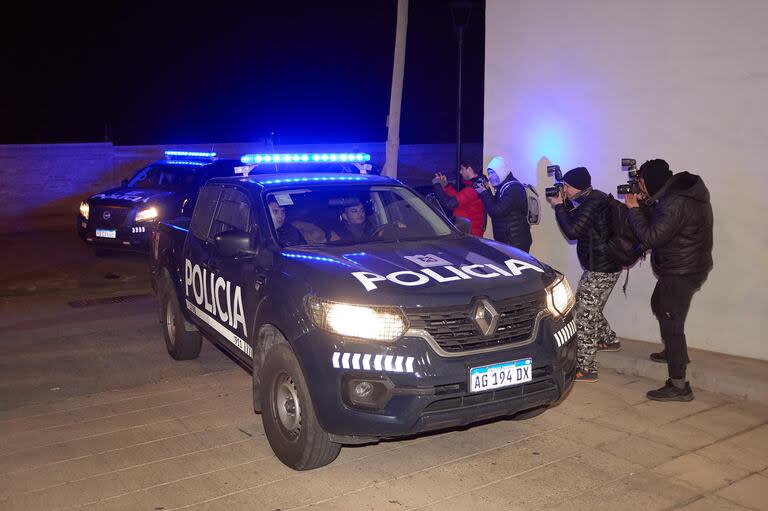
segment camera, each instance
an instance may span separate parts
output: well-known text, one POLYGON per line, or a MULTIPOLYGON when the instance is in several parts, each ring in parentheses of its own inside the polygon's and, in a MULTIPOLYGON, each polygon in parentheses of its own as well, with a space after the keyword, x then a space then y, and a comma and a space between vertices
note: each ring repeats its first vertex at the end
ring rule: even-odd
POLYGON ((547 174, 554 176, 555 183, 553 187, 546 187, 545 192, 546 197, 555 197, 559 196, 563 193, 564 187, 563 180, 563 176, 559 165, 551 165, 547 167, 547 174))
POLYGON ((628 179, 627 184, 617 186, 617 194, 620 195, 636 194, 640 193, 638 172, 636 166, 636 160, 629 158, 622 158, 621 162, 622 170, 628 172, 628 179))

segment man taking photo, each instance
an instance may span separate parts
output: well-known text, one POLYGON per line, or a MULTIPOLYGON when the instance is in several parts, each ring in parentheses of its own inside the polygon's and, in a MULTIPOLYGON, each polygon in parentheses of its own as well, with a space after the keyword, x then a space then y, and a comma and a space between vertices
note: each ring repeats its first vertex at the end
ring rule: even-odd
POLYGON ((684 325, 693 295, 705 281, 712 267, 713 217, 709 193, 701 178, 687 172, 672 173, 666 160, 647 160, 638 171, 640 194, 625 195, 629 225, 641 244, 651 249, 652 268, 658 279, 651 300, 651 308, 659 323, 664 351, 650 355, 652 360, 667 363, 669 378, 661 389, 647 392, 648 399, 660 401, 692 401, 694 396, 686 377, 686 369, 689 361, 684 325), (639 207, 639 200, 644 200, 644 207, 639 207))
POLYGON ((591 187, 591 177, 586 167, 577 167, 567 172, 563 177, 563 194, 546 198, 554 206, 557 222, 564 235, 571 240, 577 240, 577 253, 579 261, 584 270, 579 282, 576 294, 575 316, 577 336, 577 359, 579 366, 575 381, 590 382, 598 381, 596 354, 598 350, 619 351, 620 344, 602 312, 623 267, 611 261, 606 252, 606 243, 611 233, 610 213, 607 194, 591 187), (575 207, 566 206, 565 198, 575 207))
POLYGON ((470 233, 475 236, 482 237, 485 231, 486 215, 484 206, 477 192, 473 187, 478 183, 482 182, 482 177, 469 163, 461 161, 459 171, 465 186, 459 191, 449 184, 445 175, 441 173, 436 173, 432 181, 436 196, 443 208, 453 211, 454 218, 460 217, 467 218, 470 222, 471 228, 470 233))
POLYGON ((531 230, 528 221, 528 202, 524 185, 514 177, 512 171, 508 168, 504 158, 496 155, 490 162, 488 166, 488 180, 496 189, 495 195, 489 190, 484 181, 477 183, 474 187, 482 200, 486 211, 493 221, 493 232, 495 240, 528 252, 532 244, 531 230))

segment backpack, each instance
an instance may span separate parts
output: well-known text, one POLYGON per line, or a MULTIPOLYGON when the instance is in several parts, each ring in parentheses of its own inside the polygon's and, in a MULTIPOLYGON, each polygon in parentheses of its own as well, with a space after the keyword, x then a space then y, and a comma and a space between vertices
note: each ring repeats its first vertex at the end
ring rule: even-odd
POLYGON ((510 181, 500 189, 499 194, 504 193, 501 191, 511 184, 517 183, 522 186, 526 196, 527 204, 527 220, 528 224, 533 225, 539 224, 540 220, 540 206, 538 193, 532 185, 523 183, 515 179, 510 181))
POLYGON ((611 234, 606 243, 606 254, 611 261, 624 267, 632 266, 641 257, 644 252, 643 248, 635 236, 630 227, 627 218, 628 207, 610 194, 607 196, 608 212, 610 219, 611 234))

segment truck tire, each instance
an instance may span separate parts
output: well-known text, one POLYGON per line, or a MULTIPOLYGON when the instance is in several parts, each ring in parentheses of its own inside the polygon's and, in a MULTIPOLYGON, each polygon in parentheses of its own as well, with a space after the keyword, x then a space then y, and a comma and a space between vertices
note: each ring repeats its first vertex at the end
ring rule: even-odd
POLYGON ((186 321, 180 308, 175 292, 166 285, 160 295, 160 314, 167 351, 175 360, 188 360, 195 359, 200 355, 202 341, 201 334, 197 328, 186 321))
POLYGON ((289 345, 285 344, 277 344, 267 355, 261 371, 261 398, 262 420, 266 436, 275 454, 280 461, 294 470, 309 470, 329 464, 338 456, 342 445, 331 441, 328 433, 324 431, 317 420, 306 382, 298 362, 289 345))

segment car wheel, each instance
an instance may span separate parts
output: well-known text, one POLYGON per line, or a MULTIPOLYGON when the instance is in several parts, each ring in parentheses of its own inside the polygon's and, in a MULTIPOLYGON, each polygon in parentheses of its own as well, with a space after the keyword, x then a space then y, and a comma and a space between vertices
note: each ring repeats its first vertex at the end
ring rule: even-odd
POLYGON ((200 332, 196 327, 188 322, 184 318, 174 291, 166 288, 161 295, 161 308, 160 315, 163 328, 167 351, 175 360, 188 360, 197 358, 200 354, 202 341, 200 332))
POLYGON ((545 412, 549 408, 546 406, 541 406, 539 407, 523 411, 511 417, 514 420, 526 420, 531 419, 540 415, 545 412))
POLYGON ((306 382, 298 362, 289 345, 280 343, 268 353, 261 371, 261 398, 262 418, 266 436, 277 458, 287 466, 296 470, 309 470, 329 464, 338 456, 342 445, 331 441, 328 433, 324 431, 317 420, 306 382))

